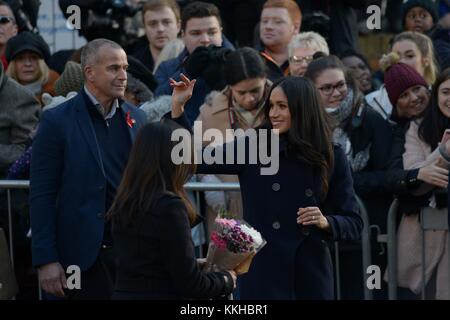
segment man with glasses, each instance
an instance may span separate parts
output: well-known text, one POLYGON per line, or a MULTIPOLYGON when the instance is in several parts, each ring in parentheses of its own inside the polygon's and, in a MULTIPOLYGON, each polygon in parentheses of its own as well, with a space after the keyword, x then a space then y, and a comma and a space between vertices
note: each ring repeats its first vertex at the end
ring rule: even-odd
POLYGON ((18 29, 13 12, 10 6, 4 1, 0 0, 0 58, 3 65, 4 70, 6 70, 8 65, 5 55, 6 44, 9 39, 13 37, 18 33, 18 29))
POLYGON ((294 36, 289 44, 288 48, 289 56, 289 67, 290 75, 297 76, 303 76, 309 64, 313 59, 313 55, 317 52, 321 52, 325 54, 325 55, 329 55, 329 50, 328 45, 325 39, 319 34, 315 32, 303 32, 294 36))

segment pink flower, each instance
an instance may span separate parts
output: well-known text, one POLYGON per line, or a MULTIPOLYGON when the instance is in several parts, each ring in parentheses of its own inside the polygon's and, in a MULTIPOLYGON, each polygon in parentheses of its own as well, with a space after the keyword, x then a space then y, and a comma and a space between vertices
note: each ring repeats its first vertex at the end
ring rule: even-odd
POLYGON ((220 249, 224 249, 226 248, 226 244, 225 240, 220 237, 216 232, 213 232, 211 235, 211 241, 220 249))
POLYGON ((224 227, 231 228, 232 228, 237 224, 235 220, 234 219, 230 219, 220 218, 221 219, 216 219, 216 222, 220 225, 224 227))

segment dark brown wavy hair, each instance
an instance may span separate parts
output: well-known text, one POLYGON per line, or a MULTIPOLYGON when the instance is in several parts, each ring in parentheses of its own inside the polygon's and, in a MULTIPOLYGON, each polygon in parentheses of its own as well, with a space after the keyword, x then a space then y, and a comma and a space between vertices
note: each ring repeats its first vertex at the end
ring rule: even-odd
POLYGON ((293 151, 298 158, 319 171, 320 177, 322 196, 323 200, 328 192, 329 180, 333 168, 334 160, 334 155, 331 134, 330 123, 322 105, 321 99, 313 83, 308 79, 304 77, 288 77, 275 82, 270 90, 268 99, 265 106, 265 114, 268 122, 267 126, 272 127, 269 118, 269 114, 271 106, 270 101, 270 96, 274 88, 280 87, 286 96, 291 117, 291 127, 287 134, 288 150, 293 151))
POLYGON ((172 149, 178 142, 170 140, 173 130, 179 128, 173 121, 168 121, 150 123, 141 128, 138 133, 130 154, 129 160, 125 170, 114 201, 107 215, 108 219, 112 220, 113 224, 130 225, 140 213, 147 212, 153 208, 160 197, 165 194, 172 194, 180 196, 186 206, 190 222, 194 223, 197 215, 192 204, 189 200, 183 185, 196 170, 191 152, 191 164, 174 164, 171 158, 172 149))
POLYGON ((420 139, 427 143, 433 150, 437 147, 442 138, 443 134, 445 130, 450 128, 450 121, 441 111, 438 104, 438 99, 439 89, 442 83, 450 79, 450 68, 447 68, 439 75, 433 87, 431 96, 430 103, 426 109, 422 112, 423 120, 419 126, 418 130, 420 139))

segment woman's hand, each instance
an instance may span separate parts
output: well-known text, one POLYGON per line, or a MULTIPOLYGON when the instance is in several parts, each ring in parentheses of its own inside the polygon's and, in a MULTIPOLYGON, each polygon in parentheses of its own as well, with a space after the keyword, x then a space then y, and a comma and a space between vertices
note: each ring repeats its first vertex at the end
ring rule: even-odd
POLYGON ((197 259, 197 263, 201 271, 202 270, 203 270, 206 265, 207 261, 206 262, 206 258, 197 258, 196 261, 197 259))
POLYGON ((173 88, 172 99, 172 110, 171 114, 172 118, 178 118, 183 114, 184 110, 184 106, 189 99, 191 98, 196 80, 191 80, 187 78, 184 74, 180 74, 180 81, 176 81, 170 77, 169 81, 169 85, 173 88))
POLYGON ((448 186, 448 175, 449 171, 447 169, 439 167, 437 162, 426 166, 419 169, 418 175, 417 177, 418 179, 436 187, 445 188, 448 186))
POLYGON ((233 280, 233 288, 236 288, 236 284, 237 278, 236 272, 233 270, 227 270, 228 274, 229 272, 233 280))
POLYGON ((446 129, 444 132, 444 133, 441 139, 441 143, 446 144, 447 144, 447 143, 450 139, 450 129, 446 129))
POLYGON ((330 230, 330 226, 328 221, 324 215, 323 217, 323 215, 318 207, 307 207, 305 208, 299 208, 298 212, 297 213, 298 217, 297 218, 297 223, 305 226, 310 225, 315 225, 320 229, 328 231, 330 230))

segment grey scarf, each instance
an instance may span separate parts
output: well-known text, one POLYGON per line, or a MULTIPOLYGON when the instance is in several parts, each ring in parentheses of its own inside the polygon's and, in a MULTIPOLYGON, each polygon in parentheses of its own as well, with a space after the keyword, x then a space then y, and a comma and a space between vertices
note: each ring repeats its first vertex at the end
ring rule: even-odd
POLYGON ((325 108, 334 123, 333 136, 333 142, 341 146, 346 154, 353 172, 358 172, 365 168, 370 157, 370 153, 371 143, 363 150, 353 156, 353 152, 351 142, 347 134, 344 129, 350 119, 354 103, 354 91, 349 87, 347 95, 337 108, 325 108))
POLYGON ((26 85, 23 86, 28 89, 34 96, 38 96, 42 91, 42 83, 41 81, 37 81, 26 85))

